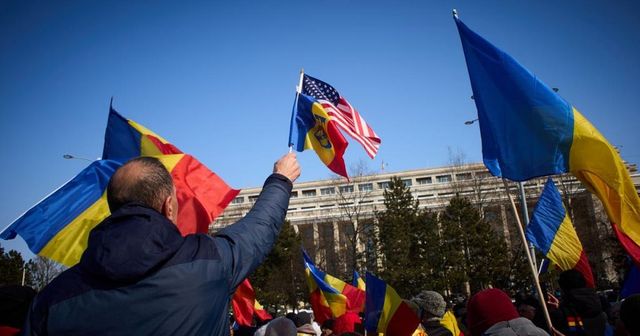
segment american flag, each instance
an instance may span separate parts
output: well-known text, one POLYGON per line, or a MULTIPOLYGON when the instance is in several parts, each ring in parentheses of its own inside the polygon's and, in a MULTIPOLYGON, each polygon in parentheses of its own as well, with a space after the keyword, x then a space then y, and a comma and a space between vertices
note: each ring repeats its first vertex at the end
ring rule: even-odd
POLYGON ((340 128, 346 132, 354 139, 360 143, 371 158, 374 158, 380 145, 381 141, 374 131, 344 97, 342 97, 334 87, 318 79, 312 77, 305 74, 303 78, 302 93, 316 99, 332 118, 340 128))

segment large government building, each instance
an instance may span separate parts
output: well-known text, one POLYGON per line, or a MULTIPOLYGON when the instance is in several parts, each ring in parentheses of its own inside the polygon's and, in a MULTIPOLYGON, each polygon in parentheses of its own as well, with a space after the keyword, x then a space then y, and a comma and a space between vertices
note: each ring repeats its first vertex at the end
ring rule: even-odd
MULTIPOLYGON (((384 191, 393 176, 400 178, 419 202, 419 206, 437 212, 447 206, 451 198, 456 195, 466 197, 480 209, 484 217, 498 233, 502 234, 511 250, 521 248, 522 244, 517 227, 517 223, 510 204, 503 181, 490 175, 483 164, 460 165, 395 172, 382 172, 370 175, 351 177, 350 183, 343 179, 333 179, 296 183, 292 192, 287 218, 302 238, 303 245, 312 257, 329 272, 346 274, 349 257, 346 246, 354 230, 358 230, 357 249, 366 256, 374 255, 371 239, 375 212, 384 210, 384 191)), ((600 277, 615 278, 617 270, 611 262, 607 262, 611 257, 608 250, 602 248, 601 242, 612 234, 608 219, 599 200, 585 189, 581 183, 570 175, 554 177, 559 190, 568 198, 576 228, 595 271, 600 277)), ((242 191, 212 225, 210 231, 214 232, 236 221, 248 212, 260 193, 261 188, 249 188, 242 191)), ((545 183, 545 177, 524 182, 524 188, 529 212, 532 211, 545 183)), ((633 165, 628 166, 637 191, 640 185, 640 176, 633 165)), ((520 211, 517 184, 510 181, 507 186, 514 197, 520 211)), ((375 257, 369 257, 369 262, 374 262, 375 257)))

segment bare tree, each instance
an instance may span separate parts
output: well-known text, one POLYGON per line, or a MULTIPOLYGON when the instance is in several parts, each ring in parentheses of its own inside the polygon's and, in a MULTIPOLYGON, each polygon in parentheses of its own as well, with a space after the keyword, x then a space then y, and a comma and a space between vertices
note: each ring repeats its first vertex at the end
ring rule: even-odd
POLYGON ((40 256, 36 256, 31 263, 31 269, 32 279, 33 285, 38 292, 47 285, 51 281, 63 271, 64 271, 65 267, 52 260, 45 257, 40 256))
MULTIPOLYGON (((360 269, 371 261, 366 259, 367 247, 370 239, 374 239, 372 230, 373 219, 369 208, 373 206, 370 197, 374 187, 372 181, 374 173, 369 168, 366 161, 360 160, 350 168, 350 177, 349 182, 338 176, 333 176, 331 184, 335 198, 337 211, 331 219, 332 223, 327 223, 323 225, 331 225, 337 223, 340 238, 338 248, 339 252, 335 261, 342 266, 338 276, 349 277, 354 269, 360 269), (364 243, 366 251, 361 251, 357 246, 364 243), (368 240, 361 241, 364 238, 368 240)), ((320 254, 318 263, 331 261, 327 257, 335 246, 336 241, 323 241, 322 238, 318 248, 325 250, 324 257, 320 254)))

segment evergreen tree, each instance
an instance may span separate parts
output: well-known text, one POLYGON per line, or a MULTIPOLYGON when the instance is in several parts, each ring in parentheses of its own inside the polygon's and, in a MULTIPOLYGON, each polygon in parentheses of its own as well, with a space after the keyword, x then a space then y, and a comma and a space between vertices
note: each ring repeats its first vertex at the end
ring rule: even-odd
POLYGON ((479 212, 468 199, 457 196, 450 200, 449 204, 441 215, 440 221, 443 233, 442 250, 444 254, 448 282, 453 291, 467 290, 467 288, 460 288, 462 284, 468 282, 472 293, 492 285, 509 283, 509 260, 507 248, 503 237, 497 234, 489 224, 481 217, 479 212))
POLYGON ((378 239, 380 253, 383 263, 382 278, 393 286, 400 295, 407 298, 416 294, 421 290, 431 285, 429 275, 432 268, 429 261, 433 258, 432 252, 435 245, 437 222, 432 214, 418 210, 418 203, 400 178, 392 177, 388 188, 384 193, 385 211, 377 213, 378 239))
POLYGON ((250 280, 256 292, 256 297, 264 307, 277 309, 288 306, 293 309, 297 308, 299 302, 307 298, 308 291, 304 276, 301 248, 301 239, 287 220, 284 224, 274 247, 265 260, 250 278, 250 280))
POLYGON ((26 267, 25 278, 25 285, 31 285, 31 275, 29 271, 29 263, 26 263, 21 254, 15 250, 11 250, 7 252, 0 245, 0 285, 21 285, 22 281, 23 271, 26 267))

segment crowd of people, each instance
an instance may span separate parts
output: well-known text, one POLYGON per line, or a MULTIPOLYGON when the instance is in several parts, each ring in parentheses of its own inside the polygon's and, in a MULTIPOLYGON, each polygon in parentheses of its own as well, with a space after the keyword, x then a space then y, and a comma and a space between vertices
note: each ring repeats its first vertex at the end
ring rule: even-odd
MULTIPOLYGON (((640 294, 633 295, 621 301, 610 303, 586 285, 581 273, 573 270, 562 272, 559 281, 561 288, 559 297, 549 294, 545 301, 553 325, 550 329, 539 302, 535 295, 518 295, 513 299, 505 292, 496 288, 486 289, 474 294, 467 300, 455 304, 446 301, 440 293, 433 291, 424 291, 409 300, 405 300, 420 318, 420 323, 412 336, 609 336, 640 336, 640 294), (447 321, 446 314, 456 316, 454 321, 447 321)), ((331 335, 342 336, 365 335, 363 314, 347 313, 334 319, 326 320, 320 325, 313 320, 313 313, 304 312, 290 313, 272 320, 259 322, 253 327, 236 325, 231 318, 230 331, 233 336, 301 336, 308 335, 321 336, 331 335)))

